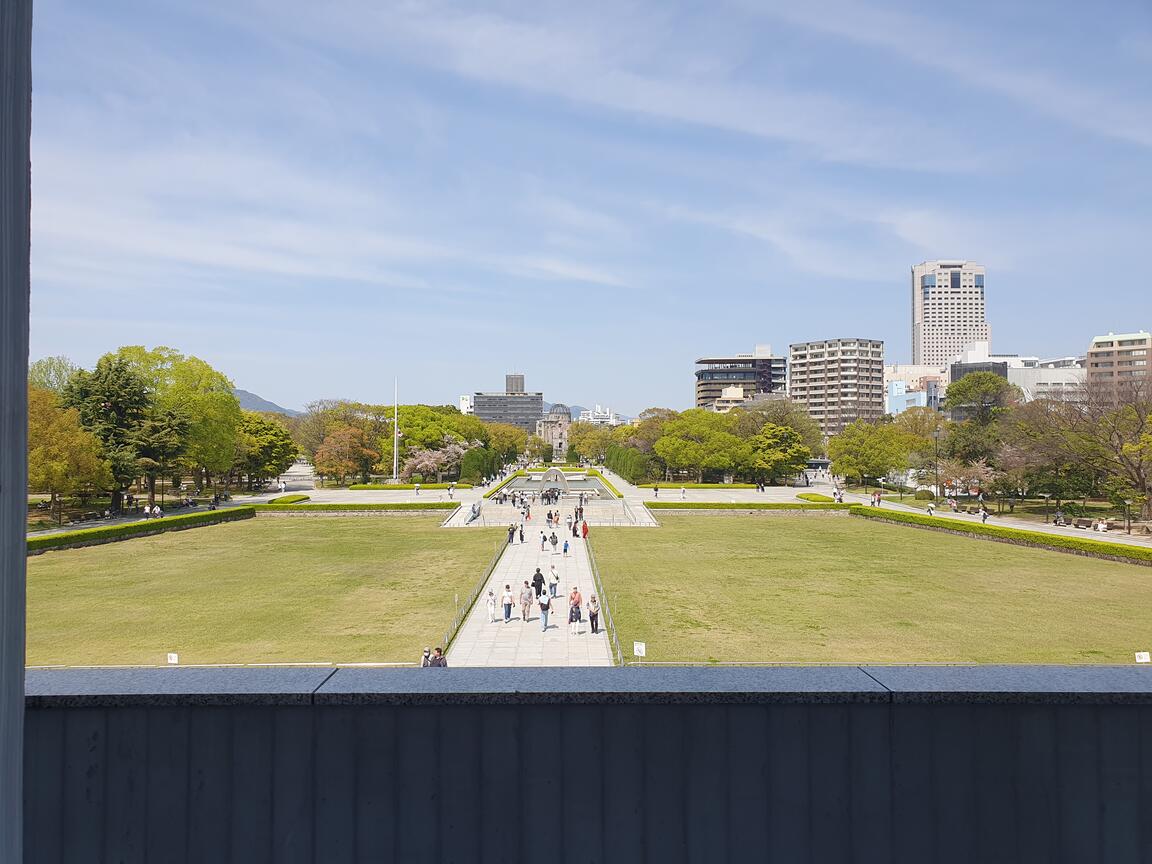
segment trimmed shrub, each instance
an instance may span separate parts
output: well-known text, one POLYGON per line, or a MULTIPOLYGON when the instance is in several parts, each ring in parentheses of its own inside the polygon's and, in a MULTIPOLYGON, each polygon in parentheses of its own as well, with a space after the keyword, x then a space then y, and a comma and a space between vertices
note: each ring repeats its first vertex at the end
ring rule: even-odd
POLYGON ((274 504, 258 505, 252 505, 252 510, 264 512, 283 512, 287 511, 298 512, 321 511, 357 511, 448 510, 454 509, 460 506, 458 502, 406 502, 384 503, 318 503, 279 505, 274 504))
POLYGON ((608 490, 618 498, 624 497, 622 493, 618 491, 610 481, 600 472, 594 469, 589 469, 588 472, 589 476, 594 476, 600 480, 608 490))
POLYGON ((652 489, 658 486, 668 489, 684 488, 687 489, 757 489, 756 484, 748 483, 710 483, 680 482, 671 481, 662 483, 648 483, 638 484, 638 488, 652 489))
POLYGON ((915 491, 914 500, 935 500, 935 494, 930 490, 923 489, 915 491))
POLYGON ((149 535, 255 517, 256 510, 254 506, 239 507, 170 516, 127 523, 97 527, 28 538, 27 549, 30 554, 66 547, 95 545, 149 535))
POLYGON ((673 502, 655 501, 644 503, 650 509, 673 510, 732 510, 736 511, 747 510, 848 510, 859 505, 817 502, 807 503, 777 502, 756 502, 742 503, 720 502, 673 502))
POLYGON ((822 503, 835 503, 835 501, 832 497, 818 493, 799 493, 795 496, 803 501, 822 503))
POLYGON ((485 499, 489 499, 498 492, 503 487, 512 481, 514 478, 526 476, 528 472, 523 470, 518 470, 509 475, 502 481, 482 496, 485 499))
POLYGON ((941 530, 977 537, 1077 554, 1123 560, 1129 563, 1152 565, 1152 548, 1138 547, 1086 538, 1070 537, 1020 529, 958 520, 945 517, 931 516, 873 508, 857 504, 851 506, 851 515, 941 530))
POLYGON ((285 505, 298 503, 310 500, 310 496, 302 494, 291 494, 278 497, 267 502, 268 504, 285 505))
POLYGON ((650 477, 655 473, 652 469, 652 462, 651 458, 630 447, 626 447, 616 444, 612 444, 606 449, 604 462, 607 467, 626 480, 631 483, 639 483, 650 477))
MULTIPOLYGON (((413 490, 417 484, 413 483, 387 484, 352 484, 347 487, 349 491, 394 491, 413 490)), ((421 490, 444 490, 454 485, 456 489, 470 489, 474 487, 469 483, 436 483, 428 484, 420 483, 421 490)))

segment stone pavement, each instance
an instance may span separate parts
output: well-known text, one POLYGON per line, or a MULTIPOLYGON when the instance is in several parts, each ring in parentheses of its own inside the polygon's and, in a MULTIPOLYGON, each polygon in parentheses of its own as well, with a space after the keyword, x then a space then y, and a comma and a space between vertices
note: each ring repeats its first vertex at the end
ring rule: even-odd
MULTIPOLYGON (((449 666, 523 667, 528 666, 611 666, 612 662, 607 635, 603 630, 597 635, 591 634, 586 610, 577 635, 569 635, 567 597, 573 585, 578 586, 585 602, 595 591, 584 541, 569 538, 570 550, 568 556, 552 552, 550 544, 541 553, 539 540, 540 528, 534 519, 525 533, 525 544, 517 542, 507 547, 479 599, 462 626, 448 653, 449 666), (538 605, 533 604, 527 623, 521 619, 518 596, 525 580, 530 580, 537 566, 547 579, 551 563, 556 564, 561 580, 547 632, 542 631, 538 605), (506 584, 511 586, 517 600, 510 623, 503 623, 503 609, 499 602, 506 584), (497 596, 497 622, 490 622, 485 601, 489 587, 497 596)), ((556 531, 559 539, 564 531, 556 531)))

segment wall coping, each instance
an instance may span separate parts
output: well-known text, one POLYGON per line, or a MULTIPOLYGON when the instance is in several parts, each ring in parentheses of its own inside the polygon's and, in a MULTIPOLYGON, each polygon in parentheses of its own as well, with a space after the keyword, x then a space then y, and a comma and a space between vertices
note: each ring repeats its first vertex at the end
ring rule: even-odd
POLYGON ((33 709, 83 707, 265 705, 574 704, 650 704, 905 703, 1152 704, 1152 668, 1132 666, 864 666, 672 667, 485 669, 390 669, 339 667, 215 667, 36 669, 26 671, 26 706, 33 709))

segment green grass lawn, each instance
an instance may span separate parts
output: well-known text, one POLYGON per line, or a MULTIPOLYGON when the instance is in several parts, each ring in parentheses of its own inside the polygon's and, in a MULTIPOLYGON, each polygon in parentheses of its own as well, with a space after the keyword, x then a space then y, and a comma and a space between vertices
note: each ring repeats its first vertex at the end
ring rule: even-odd
POLYGON ((179 652, 181 664, 273 662, 392 662, 417 660, 424 645, 438 645, 454 611, 454 593, 466 594, 479 579, 501 539, 501 531, 440 529, 441 513, 430 517, 260 518, 31 557, 28 561, 28 612, 27 661, 29 665, 164 664, 169 651, 179 652))
POLYGON ((661 511, 662 528, 649 530, 600 528, 594 535, 594 548, 622 645, 630 655, 632 640, 646 641, 649 661, 888 663, 1132 663, 1134 651, 1152 649, 1148 610, 1152 605, 1152 569, 840 516, 693 516, 661 511))

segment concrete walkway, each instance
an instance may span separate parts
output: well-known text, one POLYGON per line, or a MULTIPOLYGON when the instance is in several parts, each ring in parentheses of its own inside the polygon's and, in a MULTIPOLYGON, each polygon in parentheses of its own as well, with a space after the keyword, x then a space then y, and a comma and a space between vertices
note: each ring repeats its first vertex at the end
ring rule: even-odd
POLYGON ((539 526, 526 531, 524 544, 517 542, 507 547, 485 589, 463 625, 448 653, 449 667, 611 666, 612 662, 607 635, 603 630, 597 635, 591 634, 586 610, 576 635, 569 634, 567 597, 573 585, 578 586, 585 602, 595 591, 585 545, 582 540, 570 540, 569 556, 552 552, 549 544, 544 552, 540 551, 539 526), (554 563, 560 576, 559 597, 555 598, 547 632, 542 631, 539 607, 533 603, 527 622, 522 620, 518 599, 525 580, 530 581, 537 567, 548 578, 549 565, 554 563), (517 600, 509 623, 503 623, 503 609, 499 602, 505 585, 510 585, 517 600), (489 587, 497 597, 497 622, 490 622, 485 600, 489 587))

